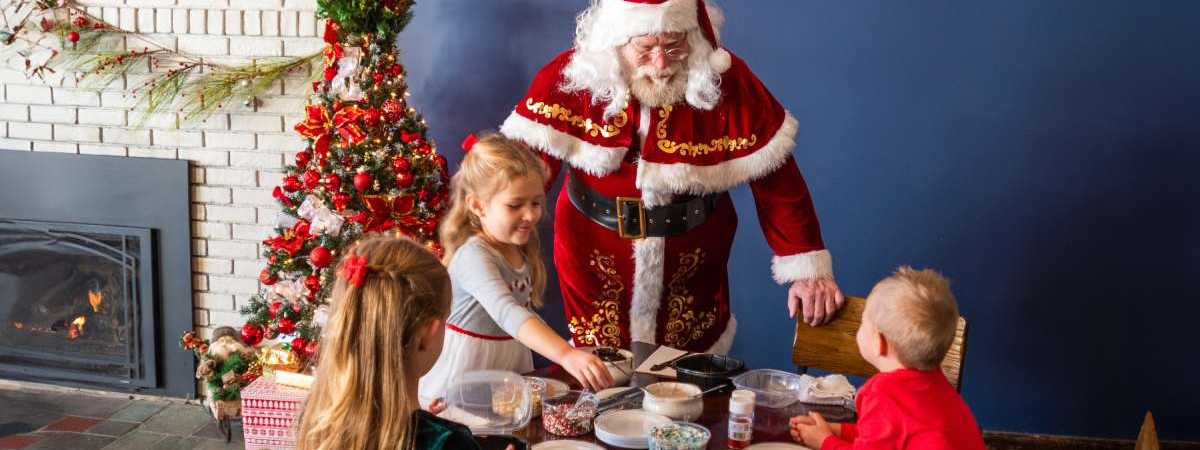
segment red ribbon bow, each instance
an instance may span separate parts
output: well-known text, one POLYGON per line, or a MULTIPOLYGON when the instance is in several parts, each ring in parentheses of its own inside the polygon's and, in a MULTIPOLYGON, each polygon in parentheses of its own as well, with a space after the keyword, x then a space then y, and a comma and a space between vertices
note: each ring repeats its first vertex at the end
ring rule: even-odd
POLYGON ((465 139, 461 142, 461 147, 465 152, 469 153, 478 141, 477 136, 473 133, 467 135, 465 139))
POLYGON ((385 196, 363 196, 362 199, 369 211, 366 223, 362 224, 365 231, 385 231, 395 227, 398 221, 402 224, 408 226, 419 224, 420 220, 410 215, 417 201, 413 195, 406 194, 393 197, 385 196))
POLYGON ((363 284, 368 271, 366 258, 361 256, 350 255, 346 257, 338 271, 337 276, 347 280, 350 284, 356 288, 361 288, 363 284))
POLYGON ((296 124, 295 129, 303 138, 315 139, 314 150, 317 154, 324 154, 328 149, 331 131, 336 131, 347 144, 355 145, 365 140, 366 134, 356 123, 366 112, 357 106, 350 106, 342 108, 330 118, 328 110, 322 105, 318 104, 306 105, 306 120, 296 124))

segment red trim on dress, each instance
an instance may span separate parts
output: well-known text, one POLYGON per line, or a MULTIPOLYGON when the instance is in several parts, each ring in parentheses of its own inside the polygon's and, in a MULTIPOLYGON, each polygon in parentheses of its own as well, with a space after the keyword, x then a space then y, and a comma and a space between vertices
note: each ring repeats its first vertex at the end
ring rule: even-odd
POLYGON ((514 339, 510 336, 495 336, 485 335, 466 330, 452 324, 448 323, 446 325, 447 329, 472 337, 486 340, 497 341, 507 341, 514 339))

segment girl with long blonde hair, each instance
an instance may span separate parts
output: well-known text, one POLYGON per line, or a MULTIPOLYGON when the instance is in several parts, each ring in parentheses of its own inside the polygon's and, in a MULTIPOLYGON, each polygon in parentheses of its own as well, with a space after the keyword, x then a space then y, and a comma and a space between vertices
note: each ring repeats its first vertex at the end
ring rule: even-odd
POLYGON ((418 379, 433 366, 441 352, 451 293, 449 276, 437 257, 418 244, 403 238, 376 236, 359 241, 341 261, 332 299, 333 311, 324 329, 315 381, 299 421, 298 450, 450 450, 479 448, 465 426, 439 418, 420 409, 417 395, 418 379))
POLYGON ((549 169, 534 153, 518 142, 496 134, 489 134, 466 146, 469 150, 451 181, 451 209, 441 223, 440 237, 446 252, 444 259, 453 282, 453 298, 442 356, 420 383, 421 400, 425 405, 443 396, 447 387, 458 375, 468 371, 492 369, 524 373, 533 369, 531 349, 563 367, 585 387, 598 390, 611 384, 612 378, 603 362, 592 353, 575 349, 545 323, 529 306, 541 306, 546 280, 546 269, 540 253, 537 224, 545 212, 545 185, 549 175, 549 169))

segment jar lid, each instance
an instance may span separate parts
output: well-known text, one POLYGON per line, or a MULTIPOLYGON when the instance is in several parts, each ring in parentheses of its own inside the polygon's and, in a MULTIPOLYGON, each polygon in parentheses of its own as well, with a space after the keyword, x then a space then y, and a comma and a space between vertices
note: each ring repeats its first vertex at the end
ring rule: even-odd
POLYGON ((751 414, 754 412, 755 404, 753 397, 740 397, 734 396, 730 398, 730 412, 736 414, 751 414))
POLYGON ((445 401, 448 409, 439 416, 467 425, 474 434, 509 434, 524 427, 529 423, 532 413, 530 388, 523 377, 513 372, 487 370, 467 372, 459 376, 447 391, 445 401))

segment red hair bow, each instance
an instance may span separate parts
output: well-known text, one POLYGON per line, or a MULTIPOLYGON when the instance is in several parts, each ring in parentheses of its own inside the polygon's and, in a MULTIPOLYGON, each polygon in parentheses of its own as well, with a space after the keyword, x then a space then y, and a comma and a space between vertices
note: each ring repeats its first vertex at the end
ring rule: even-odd
POLYGON ((478 141, 477 136, 473 133, 471 133, 462 141, 461 146, 464 151, 469 153, 473 147, 478 141))
POLYGON ((337 274, 339 278, 346 279, 350 284, 356 288, 361 288, 363 284, 368 271, 366 258, 361 256, 349 255, 342 264, 337 274))

